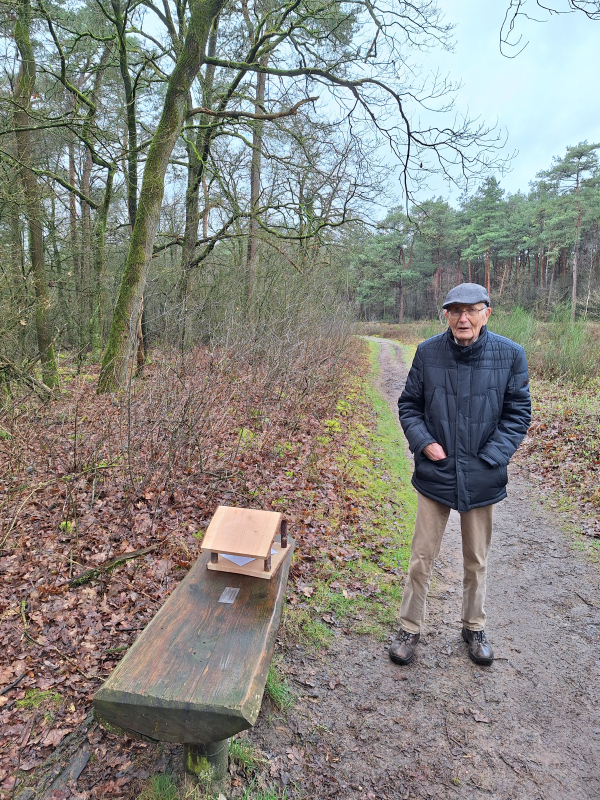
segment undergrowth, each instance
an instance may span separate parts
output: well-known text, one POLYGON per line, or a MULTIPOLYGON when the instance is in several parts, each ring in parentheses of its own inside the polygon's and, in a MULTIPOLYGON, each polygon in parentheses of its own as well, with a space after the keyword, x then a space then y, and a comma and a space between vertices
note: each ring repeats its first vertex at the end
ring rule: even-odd
MULTIPOLYGON (((336 419, 346 438, 335 459, 344 483, 345 507, 329 512, 330 536, 309 554, 312 561, 302 574, 311 579, 297 581, 297 594, 290 597, 285 623, 286 632, 317 651, 338 635, 345 633, 372 634, 384 640, 396 623, 402 595, 401 579, 407 568, 417 499, 410 485, 411 468, 404 451, 405 445, 396 417, 368 380, 354 387, 338 408, 336 419)), ((378 345, 370 341, 367 367, 373 379, 379 374, 378 345)))
MULTIPOLYGON (((159 774, 149 778, 138 797, 138 800, 216 800, 224 796, 218 787, 205 786, 197 783, 191 779, 178 780, 175 776, 170 773, 159 774)), ((281 791, 273 787, 259 787, 254 779, 252 780, 241 796, 240 800, 286 800, 287 794, 285 788, 281 791)))
POLYGON ((275 706, 281 711, 285 711, 293 706, 295 698, 294 694, 285 676, 281 670, 281 659, 277 656, 275 656, 270 666, 265 687, 265 691, 275 706))

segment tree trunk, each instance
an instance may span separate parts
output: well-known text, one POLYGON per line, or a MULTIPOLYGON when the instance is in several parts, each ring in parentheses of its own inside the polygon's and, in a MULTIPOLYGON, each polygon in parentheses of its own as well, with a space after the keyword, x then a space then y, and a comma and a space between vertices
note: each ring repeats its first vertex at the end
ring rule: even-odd
POLYGON ((578 254, 581 229, 581 206, 579 198, 579 180, 577 183, 577 190, 578 198, 577 202, 578 208, 578 214, 576 236, 574 248, 573 263, 572 297, 571 304, 571 319, 574 323, 576 317, 577 295, 578 269, 578 254))
POLYGON ((553 259, 553 263, 549 287, 547 296, 547 300, 546 313, 548 313, 550 306, 553 289, 554 277, 555 275, 556 259, 553 259))
MULTIPOLYGON (((264 122, 255 119, 253 123, 253 145, 250 176, 250 207, 251 213, 249 229, 245 276, 245 293, 246 313, 250 312, 255 274, 258 245, 258 232, 259 228, 258 217, 260 194, 261 160, 262 142, 264 122)), ((264 104, 266 85, 266 73, 258 73, 256 77, 255 114, 264 113, 264 104)), ((261 59, 260 64, 266 67, 268 60, 268 56, 261 59)))
POLYGON ((404 293, 403 284, 401 279, 398 285, 398 324, 401 325, 403 324, 404 308, 404 293))
POLYGON ((111 0, 111 5, 113 10, 115 26, 117 30, 117 43, 119 51, 119 66, 125 94, 125 99, 127 134, 127 166, 126 170, 127 202, 129 220, 131 231, 135 222, 137 210, 137 159, 138 155, 137 138, 136 103, 136 92, 129 71, 127 41, 127 21, 123 14, 120 0, 111 0))
POLYGON ((16 198, 10 205, 9 211, 11 266, 11 278, 13 301, 20 304, 24 291, 24 272, 23 267, 24 257, 18 206, 16 198))
POLYGON ((30 132, 27 128, 32 124, 29 117, 29 110, 36 79, 36 68, 33 50, 30 39, 30 30, 31 13, 29 0, 19 0, 18 18, 15 24, 14 36, 21 58, 21 65, 14 95, 15 110, 14 117, 18 157, 22 165, 21 178, 25 200, 29 234, 29 249, 36 296, 36 331, 42 369, 42 379, 50 389, 58 385, 58 374, 50 327, 50 299, 44 261, 44 253, 42 219, 42 203, 36 176, 29 168, 32 163, 30 132))
MULTIPOLYGON (((69 192, 69 224, 72 255, 72 271, 75 276, 78 287, 81 287, 81 282, 79 252, 77 221, 77 211, 75 193, 69 192)), ((75 131, 69 130, 69 181, 72 186, 76 186, 76 163, 75 140, 75 131)))
POLYGON ((168 82, 162 114, 149 148, 143 176, 140 199, 130 245, 98 385, 99 392, 116 390, 126 384, 132 352, 136 342, 138 322, 142 308, 142 300, 153 250, 154 239, 159 220, 164 190, 164 178, 172 151, 183 126, 190 87, 204 61, 207 41, 212 23, 222 8, 224 0, 191 0, 188 32, 184 45, 168 82))
MULTIPOLYGON (((124 15, 120 0, 111 0, 115 26, 117 30, 117 43, 119 51, 119 66, 125 94, 127 145, 123 160, 127 191, 127 204, 130 229, 133 232, 137 211, 138 173, 138 153, 136 107, 136 88, 129 71, 127 36, 127 10, 124 15)), ((138 336, 138 344, 137 363, 142 365, 145 361, 147 346, 147 328, 145 304, 142 302, 141 336, 138 336)))
MULTIPOLYGON (((208 115, 203 114, 200 118, 195 145, 190 142, 187 143, 188 162, 188 183, 186 193, 186 212, 179 293, 181 320, 180 347, 183 351, 185 344, 188 309, 188 300, 193 259, 197 242, 200 217, 199 204, 200 185, 203 189, 205 209, 202 216, 203 226, 203 237, 207 238, 209 209, 208 194, 205 176, 205 164, 203 160, 208 151, 207 144, 211 134, 208 115)), ((215 69, 213 65, 208 65, 204 76, 202 102, 203 108, 210 108, 212 104, 215 69)), ((218 18, 216 18, 211 28, 208 45, 208 56, 215 57, 218 34, 218 18)))
POLYGON ((510 262, 510 256, 506 261, 498 294, 498 298, 502 297, 503 288, 507 274, 507 272, 510 262))
MULTIPOLYGON (((92 244, 91 207, 85 200, 81 200, 81 304, 78 310, 82 318, 81 328, 84 334, 84 341, 80 342, 80 347, 86 351, 91 348, 91 342, 87 339, 90 333, 89 326, 92 314, 91 309, 92 290, 91 285, 91 250, 92 244)), ((91 151, 86 147, 86 156, 81 181, 81 191, 86 197, 90 197, 90 186, 93 163, 91 151)))
POLYGON ((94 263, 95 293, 96 306, 93 312, 96 322, 93 326, 93 343, 94 352, 101 351, 103 345, 104 329, 104 308, 105 304, 104 285, 104 278, 106 257, 105 250, 105 239, 108 214, 112 198, 114 174, 117 168, 112 165, 108 168, 103 203, 98 212, 95 229, 95 259, 94 263))

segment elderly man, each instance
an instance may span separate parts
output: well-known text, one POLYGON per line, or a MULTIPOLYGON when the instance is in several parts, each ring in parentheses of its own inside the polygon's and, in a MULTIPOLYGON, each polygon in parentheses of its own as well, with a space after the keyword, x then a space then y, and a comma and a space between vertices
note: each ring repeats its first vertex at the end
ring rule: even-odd
POLYGON ((417 513, 408 573, 400 611, 400 631, 390 646, 389 655, 395 663, 406 664, 412 660, 424 620, 433 565, 438 552, 451 507, 460 513, 464 569, 462 611, 462 636, 467 644, 470 658, 477 664, 491 665, 494 651, 485 637, 486 614, 484 609, 487 564, 492 532, 493 505, 506 497, 507 465, 526 433, 530 422, 530 403, 527 365, 523 348, 508 339, 488 331, 486 325, 491 312, 489 295, 483 286, 465 282, 449 291, 443 306, 449 327, 446 332, 428 339, 419 345, 403 391, 398 402, 400 420, 415 461, 412 482, 418 493, 417 513))

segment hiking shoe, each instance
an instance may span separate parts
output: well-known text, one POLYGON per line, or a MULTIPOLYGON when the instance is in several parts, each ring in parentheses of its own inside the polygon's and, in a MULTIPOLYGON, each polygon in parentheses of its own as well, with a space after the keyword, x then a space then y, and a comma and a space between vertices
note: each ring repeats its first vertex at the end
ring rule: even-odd
POLYGON ((392 661, 398 664, 404 665, 409 663, 413 659, 415 648, 420 639, 420 633, 412 634, 402 629, 400 629, 396 637, 392 642, 389 649, 389 656, 392 661))
POLYGON ((464 627, 462 628, 462 636, 465 642, 469 645, 468 649, 469 657, 475 664, 488 666, 491 665, 494 659, 493 649, 490 644, 486 639, 484 631, 472 631, 464 627))

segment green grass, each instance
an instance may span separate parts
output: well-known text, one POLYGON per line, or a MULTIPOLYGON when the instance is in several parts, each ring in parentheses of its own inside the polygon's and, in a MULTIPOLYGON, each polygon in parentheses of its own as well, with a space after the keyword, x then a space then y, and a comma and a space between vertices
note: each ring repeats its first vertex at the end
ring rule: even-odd
MULTIPOLYGON (((218 796, 222 793, 222 789, 215 790, 197 783, 192 779, 186 777, 181 783, 170 773, 150 776, 136 800, 217 800, 218 796)), ((287 800, 287 793, 285 789, 281 792, 274 788, 258 788, 254 779, 242 794, 242 800, 287 800)))
POLYGON ((242 797, 242 800, 287 800, 287 792, 284 788, 281 793, 274 788, 257 789, 252 785, 246 789, 242 797))
POLYGON ((282 711, 290 709, 294 704, 295 696, 291 689, 287 680, 281 673, 281 659, 275 657, 270 666, 265 688, 265 691, 277 708, 282 711))
MULTIPOLYGON (((313 593, 302 609, 288 608, 285 622, 286 632, 318 651, 327 645, 336 634, 335 628, 343 627, 360 634, 371 634, 384 640, 396 624, 402 596, 399 575, 391 570, 406 571, 410 553, 410 544, 416 511, 416 495, 410 484, 412 467, 405 453, 405 442, 396 417, 369 380, 364 382, 356 396, 347 398, 338 405, 340 425, 347 416, 350 421, 346 443, 337 459, 346 481, 346 513, 353 514, 343 541, 334 533, 331 539, 331 552, 328 558, 319 553, 317 579, 312 584, 313 593), (352 558, 335 558, 335 548, 343 545, 344 553, 351 552, 352 558), (359 404, 358 413, 351 413, 359 404)), ((379 344, 369 341, 371 379, 379 374, 379 344)), ((334 531, 341 521, 332 517, 334 531)), ((411 358, 415 351, 409 348, 405 354, 411 358)))
POLYGON ((168 773, 151 776, 138 797, 138 800, 180 800, 182 797, 178 784, 173 775, 168 773))
POLYGON ((304 608, 297 608, 287 605, 284 609, 284 614, 281 626, 282 633, 305 648, 314 651, 328 648, 331 644, 334 637, 330 628, 325 624, 314 617, 313 613, 304 608))
POLYGON ((247 771, 252 771, 257 769, 262 765, 268 763, 264 757, 250 742, 243 738, 237 737, 230 740, 229 754, 230 759, 247 771))

